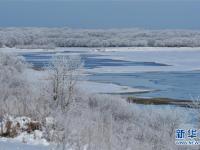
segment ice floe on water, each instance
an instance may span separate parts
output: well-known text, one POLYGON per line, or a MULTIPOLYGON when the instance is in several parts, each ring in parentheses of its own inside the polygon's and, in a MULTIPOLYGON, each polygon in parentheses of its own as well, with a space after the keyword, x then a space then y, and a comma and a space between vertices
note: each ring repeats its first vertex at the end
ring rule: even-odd
POLYGON ((151 90, 139 88, 133 88, 126 86, 121 86, 116 84, 108 83, 102 83, 87 81, 80 81, 78 84, 79 88, 86 92, 94 93, 109 94, 128 94, 139 93, 143 93, 153 91, 151 90))
POLYGON ((104 71, 107 73, 107 72, 111 72, 111 70, 117 73, 132 72, 139 72, 160 71, 184 71, 199 70, 200 68, 200 48, 108 48, 103 52, 98 52, 98 54, 104 55, 97 58, 101 59, 105 59, 121 60, 135 62, 139 62, 143 63, 147 62, 152 63, 152 65, 146 66, 124 66, 119 69, 119 67, 111 66, 103 66, 100 68, 96 68, 89 70, 91 71, 101 73, 104 71), (156 63, 165 64, 166 66, 153 65, 153 63, 156 63))

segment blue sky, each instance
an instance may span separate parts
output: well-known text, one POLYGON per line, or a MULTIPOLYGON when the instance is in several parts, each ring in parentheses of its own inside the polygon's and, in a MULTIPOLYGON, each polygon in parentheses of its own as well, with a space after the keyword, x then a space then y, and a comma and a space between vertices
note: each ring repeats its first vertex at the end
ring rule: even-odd
POLYGON ((67 26, 73 28, 133 28, 135 27, 151 29, 200 29, 200 0, 131 0, 92 0, 49 0, 0 0, 0 26, 4 27, 11 26, 33 26, 60 27, 67 26))

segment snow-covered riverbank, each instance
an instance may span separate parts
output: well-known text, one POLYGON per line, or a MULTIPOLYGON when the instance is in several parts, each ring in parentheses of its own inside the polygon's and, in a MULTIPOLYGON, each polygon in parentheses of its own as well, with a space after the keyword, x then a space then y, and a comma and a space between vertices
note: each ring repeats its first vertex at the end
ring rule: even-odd
MULTIPOLYGON (((154 90, 138 88, 134 88, 126 86, 123 86, 111 83, 95 82, 84 80, 86 81, 82 80, 84 81, 77 81, 76 86, 81 89, 80 90, 90 94, 92 93, 95 94, 124 94, 143 93, 152 91, 154 90)), ((31 80, 28 81, 34 86, 34 85, 37 87, 33 88, 33 89, 37 90, 38 85, 42 84, 46 81, 44 80, 48 80, 48 76, 46 71, 39 71, 31 69, 27 69, 25 73, 26 78, 31 77, 31 80)))

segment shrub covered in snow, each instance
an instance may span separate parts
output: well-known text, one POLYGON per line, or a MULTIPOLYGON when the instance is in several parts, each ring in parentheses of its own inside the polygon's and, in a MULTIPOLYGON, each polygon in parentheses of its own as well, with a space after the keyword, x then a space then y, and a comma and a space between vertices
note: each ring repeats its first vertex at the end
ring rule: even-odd
POLYGON ((89 149, 109 150, 112 149, 116 150, 141 149, 153 149, 151 150, 160 149, 178 149, 174 143, 174 137, 175 129, 179 127, 182 123, 180 119, 182 115, 178 110, 169 108, 165 110, 141 107, 133 104, 127 104, 124 100, 119 97, 104 96, 92 95, 94 96, 77 97, 73 107, 68 113, 64 113, 60 111, 56 111, 55 115, 53 115, 55 120, 55 130, 52 131, 54 140, 57 141, 59 147, 66 149, 70 148, 77 149, 84 149, 85 145, 89 149))
POLYGON ((5 53, 0 53, 0 102, 0 115, 6 114, 6 113, 18 115, 16 114, 20 114, 22 115, 26 113, 27 113, 28 103, 30 99, 28 93, 29 95, 29 86, 25 77, 22 75, 26 67, 25 63, 14 55, 4 54, 5 53))

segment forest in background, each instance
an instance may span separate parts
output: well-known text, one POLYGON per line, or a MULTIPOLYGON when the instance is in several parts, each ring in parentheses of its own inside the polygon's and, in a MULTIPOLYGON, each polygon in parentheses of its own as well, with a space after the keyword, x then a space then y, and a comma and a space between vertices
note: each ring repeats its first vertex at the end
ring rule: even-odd
POLYGON ((192 30, 149 30, 136 28, 130 29, 74 29, 65 27, 61 28, 48 28, 24 27, 12 27, 8 28, 0 28, 0 47, 12 47, 32 49, 37 48, 45 48, 50 49, 48 48, 63 47, 200 47, 200 31, 192 30))

